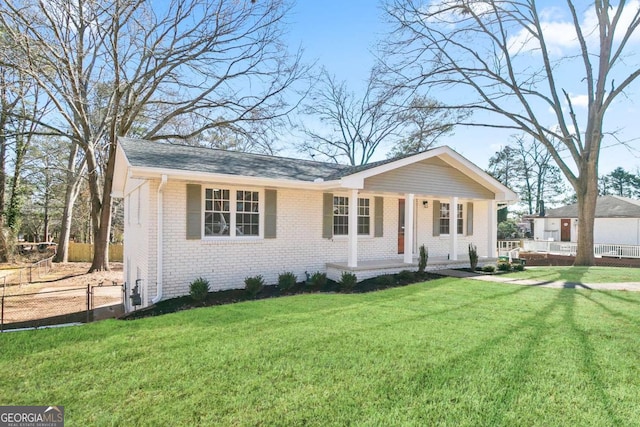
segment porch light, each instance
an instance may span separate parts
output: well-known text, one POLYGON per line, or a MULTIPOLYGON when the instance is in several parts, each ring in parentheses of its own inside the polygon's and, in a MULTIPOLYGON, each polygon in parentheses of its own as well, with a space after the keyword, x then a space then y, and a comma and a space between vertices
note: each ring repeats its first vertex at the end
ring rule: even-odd
POLYGON ((422 204, 424 208, 428 208, 428 200, 424 200, 422 203, 422 204))

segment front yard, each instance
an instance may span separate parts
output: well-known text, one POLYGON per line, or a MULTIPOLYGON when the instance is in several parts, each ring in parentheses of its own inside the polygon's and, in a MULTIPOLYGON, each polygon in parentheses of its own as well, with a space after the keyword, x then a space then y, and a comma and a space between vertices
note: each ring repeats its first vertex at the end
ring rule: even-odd
POLYGON ((67 426, 102 425, 520 425, 633 425, 640 417, 640 293, 528 287, 447 278, 368 294, 309 294, 199 309, 134 321, 106 321, 78 327, 0 334, 0 405, 65 405, 67 426))

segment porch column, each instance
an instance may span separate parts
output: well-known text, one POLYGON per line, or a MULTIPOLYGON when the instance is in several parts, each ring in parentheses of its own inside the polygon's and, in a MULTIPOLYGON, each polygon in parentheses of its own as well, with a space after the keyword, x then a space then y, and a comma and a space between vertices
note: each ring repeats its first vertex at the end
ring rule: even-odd
POLYGON ((455 261, 458 260, 458 256, 457 252, 458 242, 457 224, 458 214, 458 197, 452 197, 450 200, 450 213, 449 222, 450 244, 450 259, 455 261))
POLYGON ((358 253, 357 255, 358 238, 358 189, 352 189, 349 196, 348 229, 348 258, 347 263, 348 267, 357 267, 358 253))
POLYGON ((415 207, 414 198, 415 194, 405 194, 405 211, 404 244, 404 257, 403 262, 409 264, 413 262, 413 246, 414 224, 414 211, 415 207))
POLYGON ((487 253, 487 257, 497 257, 497 202, 494 200, 488 200, 488 220, 487 253))

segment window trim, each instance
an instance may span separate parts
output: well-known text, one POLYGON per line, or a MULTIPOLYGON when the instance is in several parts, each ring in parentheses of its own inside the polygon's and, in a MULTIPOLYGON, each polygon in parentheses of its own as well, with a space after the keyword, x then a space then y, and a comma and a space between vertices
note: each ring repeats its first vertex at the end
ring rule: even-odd
MULTIPOLYGON (((440 235, 445 236, 449 236, 451 233, 450 227, 451 211, 451 202, 440 202, 440 235), (447 206, 447 212, 448 214, 446 218, 448 231, 443 233, 443 225, 442 221, 445 219, 442 215, 442 210, 444 206, 447 206)), ((458 203, 457 216, 455 224, 457 235, 464 235, 464 226, 465 222, 464 211, 464 203, 458 203)))
POLYGON ((209 184, 202 184, 201 197, 202 202, 201 213, 201 240, 208 240, 229 241, 234 240, 239 241, 256 240, 260 240, 264 239, 265 214, 265 199, 264 189, 248 186, 234 186, 222 184, 221 185, 209 184), (230 218, 229 225, 229 235, 206 235, 205 219, 207 211, 206 208, 206 190, 229 190, 229 214, 230 218), (258 235, 239 235, 236 233, 237 229, 236 223, 237 219, 237 191, 249 191, 258 193, 258 223, 259 231, 258 235))
MULTIPOLYGON (((360 206, 358 202, 357 207, 357 219, 364 218, 368 218, 369 220, 368 226, 369 232, 365 234, 357 234, 358 237, 372 237, 374 232, 375 227, 372 220, 375 209, 375 197, 371 196, 361 196, 359 194, 358 201, 367 199, 369 203, 368 207, 369 215, 365 216, 358 215, 360 206)), ((349 225, 348 220, 348 214, 346 215, 347 221, 346 230, 347 228, 347 233, 343 234, 337 234, 335 231, 335 216, 336 218, 335 210, 336 206, 335 201, 336 198, 342 198, 346 199, 346 206, 349 207, 349 195, 338 194, 334 193, 333 195, 332 216, 332 227, 333 237, 340 238, 344 238, 348 236, 349 225)))

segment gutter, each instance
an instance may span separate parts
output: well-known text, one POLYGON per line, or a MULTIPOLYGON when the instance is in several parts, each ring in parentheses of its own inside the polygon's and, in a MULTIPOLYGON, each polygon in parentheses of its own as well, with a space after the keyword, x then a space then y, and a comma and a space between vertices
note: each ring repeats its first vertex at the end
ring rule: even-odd
POLYGON ((152 303, 155 304, 161 300, 163 295, 163 282, 162 278, 163 264, 163 191, 168 179, 166 174, 163 174, 157 192, 157 255, 156 259, 157 263, 156 272, 156 286, 157 284, 156 296, 152 299, 152 303))

